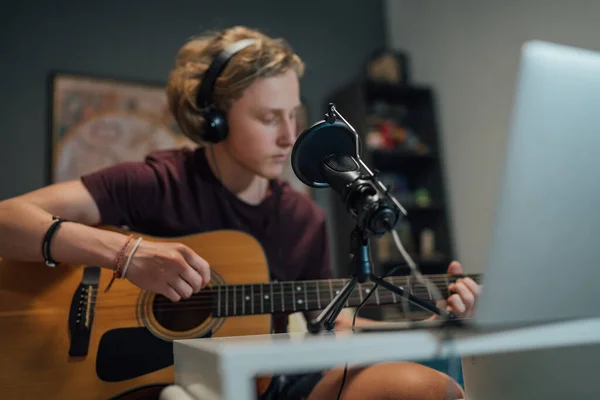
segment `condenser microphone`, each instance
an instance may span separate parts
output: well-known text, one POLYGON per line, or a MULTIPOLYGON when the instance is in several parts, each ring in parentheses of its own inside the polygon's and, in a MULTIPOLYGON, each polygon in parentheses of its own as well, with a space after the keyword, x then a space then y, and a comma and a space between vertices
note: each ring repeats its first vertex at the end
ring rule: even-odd
POLYGON ((317 188, 330 187, 340 195, 342 201, 357 221, 357 226, 365 232, 379 236, 394 228, 402 215, 406 215, 406 211, 364 163, 360 157, 361 147, 360 138, 354 129, 336 109, 334 104, 330 104, 324 120, 315 124, 302 133, 297 140, 292 151, 291 161, 293 170, 300 181, 309 186, 317 188))

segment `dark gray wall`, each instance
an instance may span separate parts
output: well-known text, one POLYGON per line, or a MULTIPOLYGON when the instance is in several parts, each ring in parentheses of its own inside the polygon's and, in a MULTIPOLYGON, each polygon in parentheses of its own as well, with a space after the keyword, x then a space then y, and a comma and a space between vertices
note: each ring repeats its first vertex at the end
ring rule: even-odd
POLYGON ((266 33, 287 38, 307 63, 307 72, 302 82, 303 95, 308 100, 312 118, 321 117, 325 96, 336 86, 341 84, 355 74, 368 53, 385 42, 381 1, 361 1, 351 5, 343 0, 328 1, 308 0, 302 2, 264 1, 141 1, 42 1, 13 2, 11 11, 3 10, 0 22, 0 199, 14 196, 46 184, 48 135, 47 114, 47 75, 51 69, 62 69, 91 74, 165 82, 178 48, 188 37, 205 29, 215 29, 237 24, 260 28, 266 33))
MULTIPOLYGON (((11 11, 3 10, 0 19, 0 200, 38 188, 47 183, 49 134, 48 119, 48 75, 51 70, 62 70, 121 78, 165 82, 178 49, 187 38, 206 29, 218 29, 237 24, 258 28, 271 35, 285 37, 306 62, 307 70, 302 82, 302 93, 308 104, 312 122, 323 117, 325 98, 336 88, 357 74, 368 54, 386 43, 382 0, 357 1, 329 0, 281 1, 275 0, 247 1, 137 0, 93 2, 89 1, 32 1, 12 2, 11 11)), ((315 198, 331 218, 329 210, 340 203, 327 188, 316 191, 315 198)), ((330 240, 336 243, 338 234, 330 221, 330 240)), ((332 261, 336 264, 337 255, 332 253, 332 261)), ((345 233, 340 238, 347 241, 345 233)))

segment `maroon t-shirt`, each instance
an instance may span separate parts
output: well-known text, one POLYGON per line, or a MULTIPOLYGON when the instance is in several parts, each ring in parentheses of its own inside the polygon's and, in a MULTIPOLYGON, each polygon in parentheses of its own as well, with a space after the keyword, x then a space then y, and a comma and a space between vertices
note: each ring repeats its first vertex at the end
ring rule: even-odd
MULTIPOLYGON (((122 163, 82 177, 82 181, 98 205, 103 225, 127 226, 130 230, 154 236, 173 237, 223 229, 241 230, 254 236, 262 245, 266 255, 272 279, 281 281, 331 278, 325 218, 322 210, 307 196, 294 190, 286 181, 271 181, 271 195, 258 205, 251 205, 241 200, 222 185, 213 174, 202 148, 192 150, 183 148, 150 153, 143 162, 132 162, 122 163)), ((280 332, 286 329, 285 317, 275 319, 274 330, 280 332)))

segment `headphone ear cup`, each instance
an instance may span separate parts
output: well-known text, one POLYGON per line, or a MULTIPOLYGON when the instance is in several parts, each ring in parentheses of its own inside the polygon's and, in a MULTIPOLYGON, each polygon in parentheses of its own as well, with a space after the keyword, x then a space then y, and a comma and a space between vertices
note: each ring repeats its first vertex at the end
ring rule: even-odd
POLYGON ((204 115, 205 121, 205 131, 203 135, 203 139, 208 142, 215 144, 225 139, 227 135, 228 130, 227 121, 224 115, 218 111, 211 107, 206 111, 204 115))

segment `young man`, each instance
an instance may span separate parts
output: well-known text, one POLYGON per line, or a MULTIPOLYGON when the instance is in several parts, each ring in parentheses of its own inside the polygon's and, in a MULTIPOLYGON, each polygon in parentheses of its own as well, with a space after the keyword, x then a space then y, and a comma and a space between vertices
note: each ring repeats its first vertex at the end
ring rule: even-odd
MULTIPOLYGON (((328 248, 324 213, 311 201, 279 179, 296 138, 296 114, 300 107, 299 82, 305 65, 285 42, 243 27, 235 27, 215 34, 193 39, 181 48, 169 77, 167 92, 170 108, 183 132, 192 139, 205 145, 195 150, 181 149, 157 152, 148 156, 143 162, 123 163, 69 182, 52 185, 0 203, 0 256, 11 259, 97 265, 113 269, 140 288, 162 294, 175 302, 201 290, 210 281, 210 264, 185 245, 165 242, 135 242, 123 234, 94 228, 99 225, 128 226, 132 231, 157 236, 177 236, 221 229, 236 229, 250 233, 260 241, 266 253, 273 280, 325 279, 332 276, 328 261, 328 248), (52 231, 53 215, 68 220, 52 231), (51 251, 39 251, 42 241, 51 251), (50 241, 43 241, 48 231, 52 232, 50 241)), ((418 364, 408 363, 388 363, 349 371, 341 399, 461 398, 463 392, 447 376, 418 364), (456 393, 446 393, 451 387, 456 393)), ((336 398, 341 382, 341 370, 283 380, 270 391, 269 398, 318 400, 336 398)), ((469 316, 480 288, 470 279, 462 279, 450 288, 457 293, 448 298, 447 308, 459 316, 469 316)), ((342 314, 337 321, 338 328, 350 327, 352 320, 342 314)), ((275 332, 287 330, 284 317, 275 321, 275 332)), ((460 264, 455 262, 449 266, 449 273, 462 273, 460 264)))

